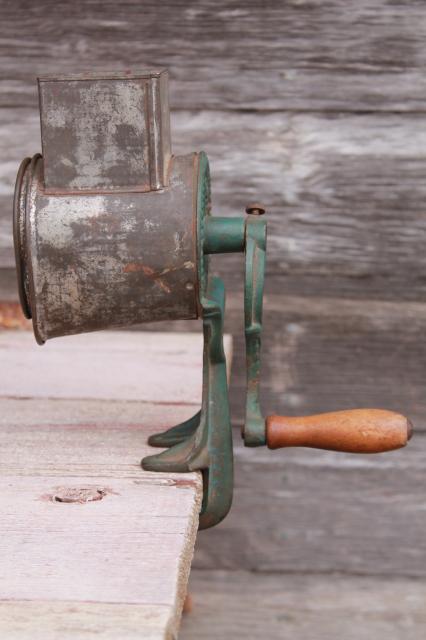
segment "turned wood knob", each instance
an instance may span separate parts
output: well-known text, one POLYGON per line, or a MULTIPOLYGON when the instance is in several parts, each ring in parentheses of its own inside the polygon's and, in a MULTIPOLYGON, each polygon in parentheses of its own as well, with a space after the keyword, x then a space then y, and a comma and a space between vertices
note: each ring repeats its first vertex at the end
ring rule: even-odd
POLYGON ((407 418, 400 414, 391 411, 375 409, 358 409, 332 412, 309 416, 291 417, 272 415, 266 419, 266 436, 267 446, 272 449, 287 447, 307 447, 353 453, 377 453, 397 449, 406 445, 412 434, 412 424, 407 418))

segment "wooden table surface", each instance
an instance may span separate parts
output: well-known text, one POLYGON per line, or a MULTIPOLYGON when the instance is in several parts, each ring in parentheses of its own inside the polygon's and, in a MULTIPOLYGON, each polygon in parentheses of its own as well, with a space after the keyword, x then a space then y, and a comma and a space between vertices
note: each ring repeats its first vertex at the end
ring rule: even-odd
POLYGON ((202 335, 109 332, 55 340, 39 348, 29 332, 0 332, 0 473, 1 477, 0 564, 0 638, 24 640, 107 638, 155 640, 177 636, 196 535, 202 490, 200 474, 155 474, 142 471, 139 462, 149 449, 145 442, 149 434, 190 417, 200 404, 202 335), (60 502, 76 495, 84 499, 87 493, 102 499, 86 502, 60 502))
MULTIPOLYGON (((166 66, 170 69, 173 153, 205 149, 211 162, 213 213, 225 217, 242 213, 247 202, 258 200, 266 204, 269 228, 263 344, 262 401, 263 411, 294 415, 361 406, 390 408, 408 414, 417 431, 406 450, 364 459, 317 451, 271 452, 241 448, 236 430, 235 494, 232 512, 219 527, 200 533, 191 576, 194 612, 185 618, 180 635, 184 640, 230 638, 281 640, 423 640, 426 635, 425 597, 426 591, 426 395, 425 391, 426 331, 425 175, 426 171, 426 3, 419 1, 360 0, 219 1, 77 0, 72 3, 16 0, 2 3, 0 62, 0 301, 17 301, 11 218, 14 181, 21 158, 41 150, 36 77, 46 73, 166 66)), ((241 255, 215 256, 214 269, 227 280, 226 327, 235 336, 232 396, 234 422, 242 423, 245 376, 241 255)), ((190 331, 192 323, 178 323, 183 330, 190 331)))

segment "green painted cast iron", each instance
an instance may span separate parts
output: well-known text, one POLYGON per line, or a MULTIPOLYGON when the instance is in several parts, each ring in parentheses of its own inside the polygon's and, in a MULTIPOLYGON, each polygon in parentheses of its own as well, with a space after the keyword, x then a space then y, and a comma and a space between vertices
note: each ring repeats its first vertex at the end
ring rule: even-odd
POLYGON ((202 406, 194 417, 150 438, 150 445, 166 449, 141 461, 144 470, 184 472, 198 470, 203 473, 204 496, 199 526, 206 529, 222 521, 231 507, 233 485, 233 458, 226 364, 223 346, 225 291, 221 278, 209 276, 208 255, 233 252, 245 254, 244 310, 247 371, 246 412, 243 436, 246 446, 267 445, 271 448, 305 446, 360 453, 384 452, 405 445, 411 434, 411 424, 402 415, 387 411, 363 409, 296 418, 277 416, 262 417, 259 400, 262 309, 266 251, 266 224, 263 205, 253 204, 246 208, 246 216, 228 218, 211 216, 210 177, 208 159, 204 152, 174 157, 171 152, 167 71, 112 73, 39 78, 39 87, 43 153, 24 160, 18 172, 14 203, 14 240, 20 297, 24 314, 33 320, 35 336, 40 344, 53 337, 165 319, 202 318, 204 338, 202 406))

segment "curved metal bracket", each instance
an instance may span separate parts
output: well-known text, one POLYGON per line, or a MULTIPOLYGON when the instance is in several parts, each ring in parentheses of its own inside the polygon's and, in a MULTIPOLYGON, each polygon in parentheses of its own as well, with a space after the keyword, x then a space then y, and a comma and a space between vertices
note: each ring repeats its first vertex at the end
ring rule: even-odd
POLYGON ((204 494, 199 526, 201 530, 216 525, 226 516, 231 506, 233 489, 233 464, 232 437, 229 411, 228 390, 225 353, 223 347, 223 326, 225 295, 224 285, 220 278, 212 277, 209 283, 206 296, 202 296, 204 345, 203 360, 203 392, 199 426, 196 425, 198 415, 167 432, 155 436, 157 443, 159 439, 179 437, 179 442, 160 454, 146 457, 142 461, 143 469, 150 471, 160 471, 185 472, 199 470, 203 472, 204 494))
POLYGON ((256 216, 249 216, 246 221, 245 244, 245 286, 244 297, 247 380, 246 405, 245 422, 242 435, 246 446, 260 446, 265 444, 266 440, 264 419, 261 415, 259 394, 260 388, 260 374, 261 362, 260 358, 262 321, 264 278, 266 255, 266 221, 256 216))

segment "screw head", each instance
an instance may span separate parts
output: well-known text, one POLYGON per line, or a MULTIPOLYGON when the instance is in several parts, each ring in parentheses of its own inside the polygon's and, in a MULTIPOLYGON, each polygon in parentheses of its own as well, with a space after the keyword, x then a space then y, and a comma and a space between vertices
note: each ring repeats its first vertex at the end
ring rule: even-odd
POLYGON ((247 214, 254 215, 261 215, 265 214, 266 210, 264 206, 262 204, 255 202, 257 203, 248 204, 245 210, 247 214))

